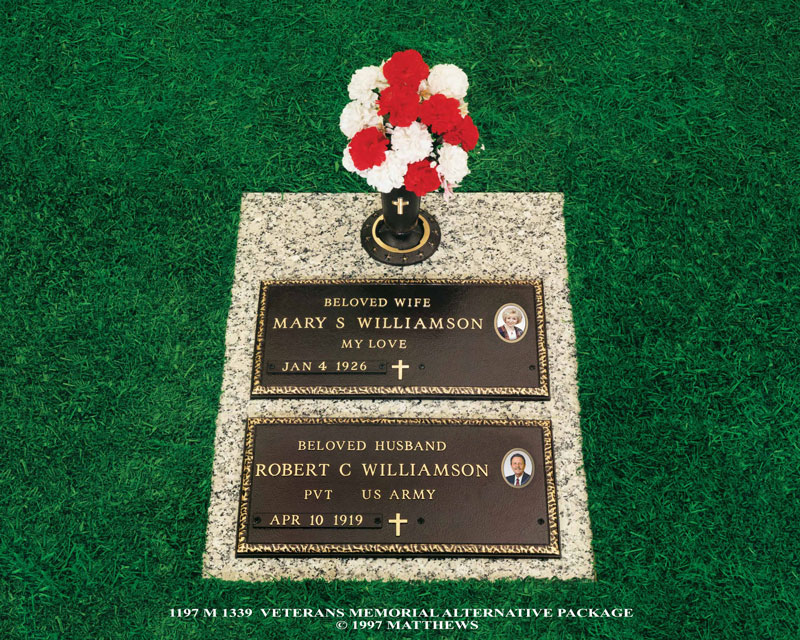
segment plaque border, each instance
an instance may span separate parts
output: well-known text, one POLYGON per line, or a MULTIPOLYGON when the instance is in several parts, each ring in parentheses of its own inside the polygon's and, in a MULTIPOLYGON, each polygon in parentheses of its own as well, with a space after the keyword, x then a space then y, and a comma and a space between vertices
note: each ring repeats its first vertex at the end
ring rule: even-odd
POLYGON ((299 557, 322 556, 370 556, 374 557, 401 556, 438 557, 457 556, 484 557, 520 557, 561 558, 551 420, 501 419, 419 418, 351 418, 309 417, 255 417, 247 419, 244 445, 241 488, 237 522, 236 557, 291 556, 299 557), (255 428, 260 425, 376 425, 384 425, 477 427, 486 426, 521 428, 541 426, 543 435, 543 454, 549 540, 548 545, 509 545, 440 543, 434 544, 340 544, 326 543, 280 544, 264 543, 252 544, 247 542, 247 525, 250 509, 255 428))
POLYGON ((382 279, 270 279, 261 281, 259 297, 250 399, 306 397, 329 397, 340 398, 344 396, 370 398, 388 397, 393 398, 414 398, 423 397, 441 399, 495 399, 516 398, 542 400, 550 400, 543 283, 542 279, 524 280, 502 279, 382 279), (354 284, 384 284, 511 285, 533 286, 536 296, 535 320, 537 331, 537 346, 539 387, 451 387, 429 386, 332 386, 328 387, 310 386, 266 386, 262 385, 263 364, 265 360, 263 333, 263 327, 266 317, 268 290, 270 286, 281 285, 330 285, 354 284))

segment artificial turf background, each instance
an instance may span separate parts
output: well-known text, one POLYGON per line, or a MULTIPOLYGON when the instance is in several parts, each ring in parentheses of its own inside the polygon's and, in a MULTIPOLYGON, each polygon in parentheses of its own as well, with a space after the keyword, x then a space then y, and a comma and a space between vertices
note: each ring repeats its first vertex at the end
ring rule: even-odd
POLYGON ((5 7, 0 72, 2 382, 0 501, 0 638, 208 638, 336 636, 330 620, 179 620, 168 617, 170 607, 353 606, 629 607, 636 613, 629 621, 485 621, 469 638, 796 638, 798 615, 798 462, 800 199, 798 168, 800 10, 794 1, 661 2, 544 0, 532 6, 513 2, 347 2, 309 5, 235 1, 122 3, 33 0, 5 7), (200 579, 218 396, 241 191, 367 191, 365 182, 341 169, 338 122, 351 72, 413 46, 430 62, 459 64, 470 75, 469 107, 487 148, 472 158, 466 191, 564 191, 571 281, 579 351, 580 400, 598 581, 592 582, 325 583, 242 584, 200 579))

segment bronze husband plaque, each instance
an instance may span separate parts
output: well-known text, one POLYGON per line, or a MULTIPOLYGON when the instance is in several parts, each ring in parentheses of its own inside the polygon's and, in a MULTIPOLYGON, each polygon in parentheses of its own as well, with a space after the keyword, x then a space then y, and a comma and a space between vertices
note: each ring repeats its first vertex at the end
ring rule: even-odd
POLYGON ((251 418, 247 424, 237 538, 237 556, 465 556, 559 557, 560 553, 550 421, 364 418, 251 418))
POLYGON ((339 281, 264 281, 260 293, 251 395, 255 398, 278 397, 367 397, 500 398, 549 399, 549 391, 542 281, 483 281, 403 280, 373 281, 343 280, 339 281))

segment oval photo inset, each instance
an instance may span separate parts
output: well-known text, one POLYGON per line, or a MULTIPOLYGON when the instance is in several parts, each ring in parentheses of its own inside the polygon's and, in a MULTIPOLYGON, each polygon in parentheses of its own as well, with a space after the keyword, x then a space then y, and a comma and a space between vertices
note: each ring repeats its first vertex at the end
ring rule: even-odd
POLYGON ((527 333, 528 325, 528 318, 526 313, 521 306, 513 303, 507 303, 500 307, 495 315, 494 324, 495 331, 499 338, 505 342, 512 343, 518 342, 524 338, 527 333))
POLYGON ((515 448, 507 452, 504 457, 501 466, 501 472, 505 482, 511 487, 519 489, 529 485, 535 473, 535 466, 532 457, 528 451, 519 448, 515 448))

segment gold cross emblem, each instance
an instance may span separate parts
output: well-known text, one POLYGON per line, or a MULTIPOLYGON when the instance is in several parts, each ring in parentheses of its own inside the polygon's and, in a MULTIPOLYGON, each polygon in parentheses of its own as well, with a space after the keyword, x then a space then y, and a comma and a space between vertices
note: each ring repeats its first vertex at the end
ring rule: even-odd
POLYGON ((398 215, 403 215, 403 207, 410 204, 409 202, 401 198, 399 198, 391 202, 391 204, 395 205, 397 209, 398 215))
POLYGON ((398 380, 402 381, 403 377, 403 370, 411 367, 408 365, 404 364, 402 360, 398 360, 397 364, 390 366, 393 368, 398 370, 398 380))
POLYGON ((395 536, 398 537, 400 536, 400 528, 402 524, 405 524, 409 521, 405 519, 401 519, 400 514, 396 513, 394 519, 387 520, 389 524, 395 524, 395 530, 396 528, 395 536))

